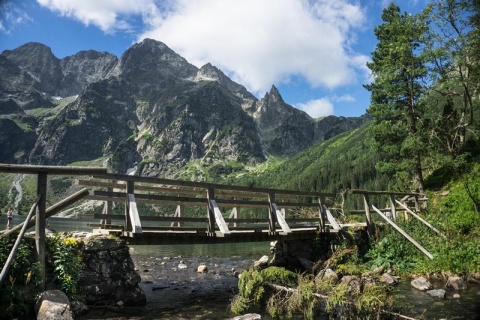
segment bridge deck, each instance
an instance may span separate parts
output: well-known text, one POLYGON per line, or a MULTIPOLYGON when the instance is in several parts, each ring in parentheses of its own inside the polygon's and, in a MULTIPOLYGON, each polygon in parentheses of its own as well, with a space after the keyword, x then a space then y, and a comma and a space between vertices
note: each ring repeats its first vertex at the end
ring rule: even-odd
MULTIPOLYGON (((251 230, 233 231, 229 234, 224 234, 217 232, 213 235, 208 234, 204 229, 194 230, 150 230, 139 233, 130 232, 119 229, 94 229, 94 233, 98 233, 118 236, 126 240, 127 244, 134 245, 150 245, 173 244, 205 244, 226 243, 249 242, 255 242, 281 240, 289 240, 312 239, 319 233, 318 228, 302 228, 293 230, 289 233, 285 233, 280 229, 276 234, 272 234, 268 229, 262 230, 251 230)), ((326 232, 334 233, 339 231, 331 230, 326 232)))

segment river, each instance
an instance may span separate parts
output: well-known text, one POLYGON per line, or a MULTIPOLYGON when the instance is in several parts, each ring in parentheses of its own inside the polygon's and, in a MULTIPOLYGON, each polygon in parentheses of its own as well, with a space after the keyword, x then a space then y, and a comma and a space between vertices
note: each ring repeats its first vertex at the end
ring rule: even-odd
MULTIPOLYGON (((243 271, 263 255, 270 255, 268 243, 234 243, 233 244, 193 245, 131 246, 131 254, 142 280, 140 285, 147 295, 147 304, 144 308, 120 309, 107 310, 103 309, 94 310, 82 319, 224 319, 234 316, 227 310, 236 291, 237 278, 232 275, 232 267, 237 271, 243 271), (195 271, 200 264, 206 264, 209 269, 208 274, 200 274, 195 271)), ((470 282, 468 289, 458 292, 461 298, 453 298, 454 290, 447 290, 446 299, 436 299, 411 287, 409 279, 401 279, 395 290, 396 303, 404 306, 403 314, 413 317, 425 319, 449 319, 480 320, 480 285, 470 282)), ((48 222, 51 228, 58 231, 89 231, 87 224, 94 221, 51 217, 48 222)), ((14 215, 13 225, 20 223, 25 217, 14 215)), ((0 217, 0 226, 6 226, 6 217, 4 213, 0 217)), ((436 289, 444 287, 442 281, 433 284, 436 289)), ((269 319, 268 315, 262 315, 262 319, 269 319)))

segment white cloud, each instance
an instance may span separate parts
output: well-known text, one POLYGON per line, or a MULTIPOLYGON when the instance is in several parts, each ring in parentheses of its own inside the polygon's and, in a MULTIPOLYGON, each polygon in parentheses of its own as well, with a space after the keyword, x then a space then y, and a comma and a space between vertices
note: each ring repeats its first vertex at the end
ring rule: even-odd
POLYGON ((313 100, 306 102, 308 103, 294 105, 296 106, 295 107, 308 113, 311 117, 316 118, 322 117, 330 115, 333 115, 333 105, 328 98, 322 98, 320 99, 313 100))
POLYGON ((11 34, 13 30, 19 26, 33 20, 24 10, 23 10, 12 2, 6 1, 0 4, 0 14, 1 12, 0 21, 0 32, 7 34, 11 34))
POLYGON ((346 0, 321 0, 313 1, 281 0, 224 0, 220 1, 210 0, 177 0, 166 15, 150 21, 150 29, 138 38, 152 38, 162 41, 197 66, 210 62, 223 70, 239 82, 255 93, 264 93, 272 84, 287 83, 294 76, 300 76, 306 79, 311 86, 332 88, 357 82, 357 66, 350 63, 363 56, 349 53, 348 42, 353 30, 361 26, 365 18, 362 8, 346 0))
POLYGON ((355 100, 356 99, 352 96, 348 94, 340 96, 333 96, 332 99, 335 102, 354 102, 355 100))
POLYGON ((355 32, 362 28, 366 18, 364 9, 354 0, 206 0, 133 0, 129 1, 107 0, 36 0, 43 6, 66 17, 73 18, 87 25, 95 25, 105 32, 110 33, 117 31, 137 32, 139 41, 147 37, 162 41, 189 61, 199 67, 208 62, 218 67, 255 94, 262 94, 274 84, 288 83, 294 77, 304 78, 312 88, 322 87, 330 89, 363 81, 358 79, 365 69, 358 61, 365 61, 366 57, 351 51, 350 45, 356 39, 355 32), (133 21, 140 22, 144 31, 138 32, 133 21))
POLYGON ((77 20, 87 25, 94 25, 98 27, 103 31, 107 33, 112 33, 119 30, 126 31, 131 31, 134 27, 129 20, 135 16, 140 16, 147 20, 149 16, 158 14, 158 9, 153 0, 131 0, 127 1, 109 0, 36 0, 40 5, 63 16, 77 20))

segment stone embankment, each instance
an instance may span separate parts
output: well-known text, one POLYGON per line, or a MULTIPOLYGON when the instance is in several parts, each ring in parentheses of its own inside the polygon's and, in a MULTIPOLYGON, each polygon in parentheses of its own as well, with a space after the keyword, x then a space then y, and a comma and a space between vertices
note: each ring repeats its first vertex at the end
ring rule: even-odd
MULTIPOLYGON (((74 301, 66 307, 64 299, 56 299, 62 295, 56 289, 44 292, 37 304, 37 317, 44 319, 52 319, 45 313, 53 311, 55 304, 66 316, 71 313, 79 315, 89 310, 87 305, 107 305, 120 307, 125 306, 141 306, 146 304, 146 295, 139 286, 141 279, 136 270, 125 241, 101 235, 95 235, 87 233, 72 233, 64 236, 72 237, 84 244, 80 248, 85 266, 79 282, 79 294, 84 297, 83 302, 74 301)), ((47 284, 47 287, 53 287, 53 284, 47 284)))

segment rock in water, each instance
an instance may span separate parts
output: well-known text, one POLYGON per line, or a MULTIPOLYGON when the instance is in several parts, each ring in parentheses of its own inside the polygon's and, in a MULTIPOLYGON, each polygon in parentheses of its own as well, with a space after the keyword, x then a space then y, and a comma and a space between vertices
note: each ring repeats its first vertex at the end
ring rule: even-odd
POLYGON ((207 273, 208 271, 208 269, 206 265, 202 264, 203 265, 198 266, 197 271, 197 273, 207 273))
POLYGON ((421 291, 425 291, 433 288, 431 284, 427 279, 423 277, 419 277, 411 281, 411 285, 415 288, 421 291))
POLYGON ((430 290, 426 291, 426 293, 433 297, 439 298, 444 300, 446 292, 444 289, 433 289, 435 290, 430 290))
POLYGON ((456 290, 463 290, 467 289, 467 285, 466 281, 462 278, 457 276, 450 276, 447 281, 446 285, 444 286, 449 287, 451 287, 456 290))

